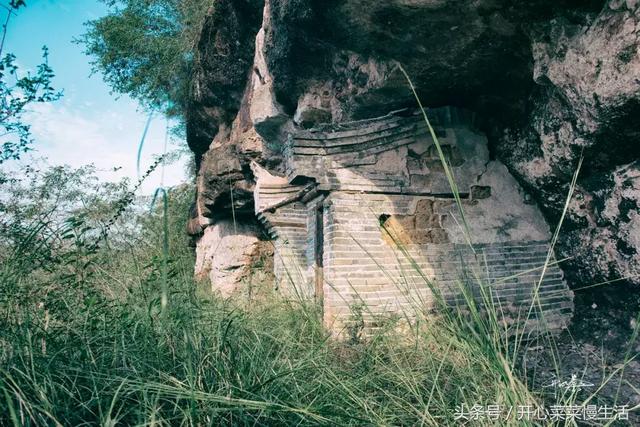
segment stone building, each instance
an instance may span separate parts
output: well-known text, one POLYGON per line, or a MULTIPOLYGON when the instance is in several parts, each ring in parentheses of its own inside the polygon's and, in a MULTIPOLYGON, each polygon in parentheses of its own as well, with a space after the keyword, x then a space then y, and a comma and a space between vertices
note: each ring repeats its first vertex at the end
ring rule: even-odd
POLYGON ((480 282, 508 323, 526 317, 534 299, 539 301, 526 323, 521 322, 526 329, 539 326, 543 317, 545 330, 566 328, 573 309, 573 297, 549 248, 550 231, 541 214, 503 164, 490 158, 486 137, 475 128, 473 114, 451 108, 440 108, 429 113, 443 153, 450 166, 462 209, 458 205, 437 149, 421 114, 405 110, 393 112, 383 117, 346 123, 322 125, 312 129, 297 129, 290 133, 283 150, 286 168, 285 176, 278 176, 253 162, 255 212, 273 240, 275 278, 278 290, 291 297, 314 298, 322 304, 325 324, 333 330, 340 331, 352 321, 354 307, 360 307, 363 325, 373 329, 388 315, 410 316, 418 310, 434 308, 436 297, 442 297, 449 305, 462 301, 463 288, 467 285, 477 300, 481 300, 480 282))

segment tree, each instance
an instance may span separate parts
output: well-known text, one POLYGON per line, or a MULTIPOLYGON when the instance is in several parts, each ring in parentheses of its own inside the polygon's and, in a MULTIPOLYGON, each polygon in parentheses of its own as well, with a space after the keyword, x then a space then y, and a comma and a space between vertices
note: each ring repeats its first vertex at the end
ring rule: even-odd
POLYGON ((180 116, 188 98, 188 92, 191 76, 193 53, 207 10, 211 4, 212 0, 103 0, 110 8, 110 12, 105 16, 87 23, 88 31, 77 41, 85 45, 87 54, 93 57, 93 71, 102 73, 105 80, 115 92, 129 95, 141 102, 145 106, 163 111, 171 116, 180 116))
POLYGON ((60 98, 62 94, 54 89, 51 84, 54 74, 48 63, 48 49, 43 46, 43 62, 37 66, 36 72, 23 75, 16 64, 16 56, 10 53, 3 56, 4 43, 8 29, 9 22, 19 8, 26 6, 23 0, 11 0, 8 6, 3 6, 7 12, 7 16, 3 25, 2 36, 0 43, 0 164, 9 159, 18 159, 22 153, 28 150, 33 141, 29 125, 25 123, 24 116, 29 105, 34 103, 51 102, 60 98))

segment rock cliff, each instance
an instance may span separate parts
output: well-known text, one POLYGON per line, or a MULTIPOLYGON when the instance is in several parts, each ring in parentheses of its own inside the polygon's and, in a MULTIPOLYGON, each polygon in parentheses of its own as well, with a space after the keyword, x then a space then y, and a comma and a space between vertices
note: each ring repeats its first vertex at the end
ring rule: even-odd
POLYGON ((491 158, 503 162, 538 206, 553 230, 561 217, 570 183, 581 156, 585 158, 556 248, 557 259, 569 258, 562 266, 570 285, 577 288, 615 279, 615 286, 593 288, 617 303, 630 295, 636 298, 640 277, 640 5, 637 0, 537 0, 523 3, 504 0, 322 0, 216 0, 209 11, 198 46, 191 104, 187 117, 187 139, 198 160, 198 194, 189 231, 197 237, 209 229, 198 244, 200 274, 234 278, 243 276, 242 267, 263 247, 261 230, 253 215, 255 179, 251 166, 253 161, 275 174, 286 174, 282 153, 290 130, 382 116, 393 110, 416 105, 400 66, 409 74, 423 103, 428 107, 455 106, 474 112, 476 123, 488 137, 491 158), (235 221, 239 243, 232 245, 235 221), (225 251, 210 250, 221 243, 225 251))

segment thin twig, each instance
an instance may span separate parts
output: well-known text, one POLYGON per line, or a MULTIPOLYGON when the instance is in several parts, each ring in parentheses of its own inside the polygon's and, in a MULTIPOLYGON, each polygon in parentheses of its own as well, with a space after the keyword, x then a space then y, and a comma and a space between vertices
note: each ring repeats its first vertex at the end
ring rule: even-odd
POLYGON ((8 12, 7 13, 7 17, 3 26, 3 31, 2 38, 0 42, 0 59, 2 56, 2 54, 5 41, 8 29, 8 25, 11 17, 14 12, 9 8, 7 6, 3 6, 3 7, 7 8, 8 12))

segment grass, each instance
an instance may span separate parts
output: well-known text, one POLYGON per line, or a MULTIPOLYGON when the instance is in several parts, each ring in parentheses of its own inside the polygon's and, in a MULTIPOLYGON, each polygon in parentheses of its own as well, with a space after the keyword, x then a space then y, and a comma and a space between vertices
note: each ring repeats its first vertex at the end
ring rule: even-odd
POLYGON ((95 234, 79 217, 47 234, 44 221, 33 222, 31 232, 2 259, 0 314, 0 425, 454 425, 455 408, 461 402, 513 404, 537 399, 515 375, 491 338, 477 333, 472 325, 446 317, 426 317, 403 336, 395 333, 393 319, 386 328, 367 340, 335 341, 324 328, 317 307, 303 300, 286 301, 272 296, 248 306, 233 300, 224 301, 201 291, 192 278, 193 260, 183 239, 178 239, 181 222, 171 217, 188 209, 170 204, 157 208, 166 215, 154 214, 134 244, 92 245, 95 234), (165 290, 168 304, 162 308, 165 290))
MULTIPOLYGON (((25 315, 4 317, 0 337, 0 425, 288 425, 455 425, 455 408, 461 404, 540 405, 541 401, 516 374, 508 343, 498 334, 488 333, 495 323, 483 320, 469 322, 467 317, 432 316, 422 318, 404 335, 395 334, 394 324, 366 340, 332 341, 314 306, 298 301, 287 302, 271 297, 251 306, 197 292, 188 258, 172 264, 168 282, 170 304, 162 311, 161 263, 141 269, 147 274, 138 275, 130 253, 111 250, 106 254, 122 273, 97 274, 79 284, 94 300, 77 299, 80 289, 51 296, 44 308, 28 298, 10 302, 25 315), (104 280, 109 280, 109 293, 100 290, 104 280)), ((526 425, 513 419, 511 425, 526 425)))
MULTIPOLYGON (((68 246, 40 260, 41 249, 51 244, 39 239, 26 239, 2 264, 3 299, 0 308, 0 425, 425 425, 429 426, 456 425, 455 412, 460 403, 503 406, 540 405, 541 399, 516 372, 516 360, 522 349, 516 340, 507 338, 495 315, 482 314, 471 297, 468 301, 471 316, 450 309, 439 316, 420 316, 403 335, 396 333, 400 320, 387 319, 387 327, 365 340, 335 341, 324 328, 318 310, 312 303, 301 300, 286 301, 272 296, 250 305, 235 300, 222 300, 201 291, 192 278, 193 257, 178 247, 183 241, 166 241, 167 229, 172 236, 178 232, 168 214, 182 211, 182 207, 162 206, 165 220, 152 219, 159 229, 136 247, 104 245, 87 253, 82 221, 69 222, 59 233, 67 237, 68 246), (168 302, 162 309, 165 291, 168 302), (45 268, 33 268, 42 261, 45 268)), ((30 236, 37 236, 43 225, 36 223, 30 236)), ((500 424, 527 425, 513 418, 500 424)), ((559 396, 562 402, 575 402, 575 396, 559 396)), ((487 419, 479 424, 495 424, 487 419)))
POLYGON ((493 400, 497 402, 524 401, 530 393, 504 369, 504 362, 481 347, 484 343, 459 337, 444 325, 424 327, 413 336, 399 337, 393 334, 381 334, 368 341, 348 344, 331 341, 314 310, 273 301, 247 309, 211 298, 197 297, 192 293, 193 285, 185 274, 171 280, 171 304, 163 315, 157 307, 157 296, 149 301, 138 294, 118 301, 105 301, 64 321, 47 321, 45 313, 3 329, 4 352, 0 374, 0 422, 4 425, 78 425, 86 423, 104 425, 157 425, 285 424, 394 425, 411 424, 440 425, 452 422, 453 409, 458 402, 493 400))
MULTIPOLYGON (((31 425, 164 425, 207 426, 230 425, 457 425, 456 411, 461 405, 542 406, 543 395, 529 388, 526 373, 519 372, 519 363, 528 342, 523 332, 510 334, 500 320, 500 306, 495 304, 481 271, 470 271, 471 284, 460 282, 462 305, 447 308, 442 297, 437 316, 423 311, 418 300, 411 323, 398 316, 384 319, 383 327, 363 340, 356 331, 352 340, 335 340, 323 326, 320 310, 310 301, 268 295, 252 302, 220 299, 203 290, 210 286, 193 282, 193 257, 181 235, 191 191, 162 193, 163 203, 156 211, 136 219, 116 202, 116 216, 106 222, 107 231, 126 220, 139 224, 140 234, 108 244, 102 240, 108 233, 90 227, 80 215, 51 230, 47 213, 30 222, 0 257, 0 425, 16 426, 31 425), (468 290, 469 285, 479 287, 479 297, 468 290)), ((535 425, 539 422, 512 418, 499 420, 484 418, 473 425, 535 425)), ((577 404, 575 392, 556 395, 556 405, 586 405, 593 396, 577 404)), ((553 336, 543 335, 539 338, 547 348, 554 349, 553 336)), ((365 314, 367 307, 354 307, 354 319, 365 314)), ((445 172, 450 167, 439 149, 445 172)), ((457 196, 458 208, 465 224, 462 204, 457 196)), ((629 351, 625 356, 625 365, 634 357, 629 351)), ((528 316, 537 307, 534 297, 528 316)), ((426 280, 436 295, 438 287, 426 280)), ((129 203, 131 196, 128 192, 123 202, 129 203)), ((558 374, 561 368, 554 353, 558 374)), ((570 188, 575 189, 577 173, 570 188)))

